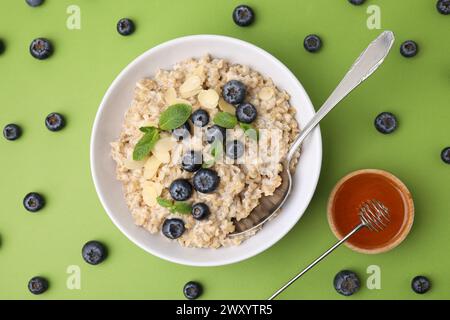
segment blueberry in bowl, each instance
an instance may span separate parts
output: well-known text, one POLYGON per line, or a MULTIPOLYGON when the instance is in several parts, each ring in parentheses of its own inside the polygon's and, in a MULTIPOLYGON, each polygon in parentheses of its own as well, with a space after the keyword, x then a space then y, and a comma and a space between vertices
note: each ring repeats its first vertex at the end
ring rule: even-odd
POLYGON ((226 156, 231 159, 236 160, 240 158, 244 155, 245 148, 243 143, 239 140, 233 140, 226 143, 226 156))
POLYGON ((223 86, 222 93, 223 99, 228 103, 234 105, 240 104, 240 103, 244 102, 246 95, 247 88, 245 84, 240 81, 236 80, 232 80, 228 82, 223 86))
POLYGON ((210 214, 210 210, 208 205, 204 203, 197 203, 192 206, 192 210, 191 213, 193 218, 197 220, 203 220, 207 218, 210 214))
POLYGON ((173 240, 178 238, 182 236, 185 231, 185 225, 183 220, 176 218, 172 218, 170 219, 166 219, 163 224, 162 227, 162 234, 168 238, 173 240))
POLYGON ((181 165, 183 169, 184 170, 190 172, 195 172, 199 170, 202 167, 203 159, 202 153, 199 151, 197 151, 192 150, 188 152, 183 156, 181 165))
POLYGON ((172 130, 172 135, 179 141, 183 140, 188 139, 191 133, 191 126, 189 122, 187 121, 181 126, 177 128, 172 130))
POLYGON ((215 191, 219 185, 220 179, 220 178, 217 173, 217 172, 211 169, 199 169, 201 170, 197 171, 193 177, 193 186, 196 191, 203 193, 211 193, 215 191))
POLYGON ((251 123, 256 120, 257 115, 257 111, 255 107, 250 103, 242 103, 241 105, 240 103, 236 109, 236 114, 237 120, 243 123, 247 123, 247 124, 251 123))
POLYGON ((191 120, 194 125, 195 126, 200 127, 204 127, 209 124, 210 118, 209 114, 206 110, 202 109, 199 109, 195 111, 194 111, 191 116, 191 120))
POLYGON ((216 140, 219 142, 223 143, 226 137, 226 129, 218 125, 214 125, 208 128, 207 128, 205 136, 206 138, 207 143, 211 144, 215 142, 216 140))
POLYGON ((170 194, 172 198, 176 201, 184 201, 189 199, 192 195, 193 190, 191 184, 188 180, 184 179, 177 179, 171 183, 169 189, 170 194))

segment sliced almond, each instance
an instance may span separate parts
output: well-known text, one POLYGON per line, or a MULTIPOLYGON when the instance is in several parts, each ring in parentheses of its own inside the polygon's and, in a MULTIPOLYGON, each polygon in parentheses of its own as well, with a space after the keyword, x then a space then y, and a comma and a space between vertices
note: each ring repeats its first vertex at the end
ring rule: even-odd
POLYGON ((174 100, 177 98, 177 94, 175 89, 172 87, 166 91, 164 95, 164 99, 166 103, 166 104, 170 105, 174 104, 174 100))
POLYGON ((187 78, 180 88, 180 94, 182 98, 188 98, 193 96, 197 94, 201 89, 202 81, 200 77, 196 75, 194 75, 187 78))
POLYGON ((124 161, 124 165, 127 169, 132 170, 141 169, 146 163, 146 159, 139 161, 135 161, 132 159, 125 159, 124 161))
POLYGON ((161 192, 162 192, 162 188, 161 184, 150 181, 145 181, 142 185, 143 190, 142 193, 144 203, 149 206, 153 206, 157 204, 157 197, 160 196, 161 192))
POLYGON ((152 152, 155 157, 162 163, 169 163, 170 161, 170 154, 169 152, 173 149, 176 144, 176 141, 171 137, 163 137, 156 143, 152 152))
POLYGON ((214 90, 212 89, 208 89, 210 90, 203 90, 199 92, 198 99, 199 101, 202 106, 208 109, 213 109, 217 107, 219 101, 219 97, 218 93, 214 90))
POLYGON ((148 179, 152 179, 155 175, 161 164, 161 162, 157 157, 153 156, 151 156, 146 162, 144 168, 144 178, 150 180, 148 179))
POLYGON ((274 95, 274 91, 273 88, 269 87, 265 87, 261 89, 259 93, 259 98, 264 101, 270 100, 274 95))
POLYGON ((232 105, 228 103, 222 98, 220 98, 218 103, 219 105, 219 107, 222 111, 227 112, 233 114, 235 113, 235 107, 232 105))

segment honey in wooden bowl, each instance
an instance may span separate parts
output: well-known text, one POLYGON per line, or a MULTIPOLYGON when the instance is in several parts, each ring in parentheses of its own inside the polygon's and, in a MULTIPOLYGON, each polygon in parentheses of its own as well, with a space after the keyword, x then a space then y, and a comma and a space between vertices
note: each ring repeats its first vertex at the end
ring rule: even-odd
POLYGON ((328 220, 333 233, 340 239, 353 230, 353 228, 361 223, 359 216, 359 210, 363 202, 368 200, 375 199, 379 200, 388 208, 390 216, 390 222, 384 230, 379 232, 370 231, 368 228, 364 228, 347 240, 346 245, 352 249, 359 252, 372 254, 384 252, 392 249, 400 244, 406 237, 412 226, 414 218, 414 206, 411 194, 407 188, 400 180, 390 173, 385 171, 372 169, 366 169, 350 173, 339 181, 331 193, 328 204, 328 220))

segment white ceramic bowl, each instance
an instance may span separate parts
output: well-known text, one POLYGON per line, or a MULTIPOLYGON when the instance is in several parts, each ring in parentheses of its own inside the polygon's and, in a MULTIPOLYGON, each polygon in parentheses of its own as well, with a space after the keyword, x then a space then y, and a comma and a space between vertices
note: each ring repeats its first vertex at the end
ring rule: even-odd
POLYGON ((281 214, 274 220, 266 224, 262 230, 239 246, 215 249, 198 249, 181 247, 177 242, 171 242, 160 234, 153 234, 135 225, 124 200, 121 183, 115 179, 115 164, 110 155, 110 143, 118 138, 125 112, 129 108, 136 82, 144 77, 152 77, 159 68, 170 69, 175 63, 191 57, 200 57, 206 54, 226 59, 232 62, 247 65, 272 79, 278 87, 287 91, 291 96, 291 102, 298 110, 297 119, 302 127, 314 116, 314 109, 310 100, 304 89, 297 79, 281 62, 265 51, 249 43, 228 37, 211 35, 198 35, 180 38, 167 42, 147 51, 132 62, 121 72, 106 92, 95 119, 91 139, 91 171, 98 195, 107 213, 118 228, 134 243, 155 256, 177 263, 195 266, 215 266, 233 263, 247 259, 269 248, 291 230, 304 213, 314 193, 321 169, 322 149, 321 137, 319 128, 315 129, 304 144, 303 151, 295 177, 293 191, 281 214))

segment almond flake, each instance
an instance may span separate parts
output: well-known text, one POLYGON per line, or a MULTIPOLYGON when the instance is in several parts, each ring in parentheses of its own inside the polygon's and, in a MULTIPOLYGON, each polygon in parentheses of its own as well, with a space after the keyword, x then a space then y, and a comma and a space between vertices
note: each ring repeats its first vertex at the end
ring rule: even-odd
POLYGON ((174 101, 177 97, 177 95, 176 90, 172 87, 166 91, 164 95, 164 99, 167 105, 172 105, 174 101))
POLYGON ((273 88, 267 87, 265 87, 261 89, 259 93, 259 97, 261 100, 266 101, 270 99, 274 96, 274 92, 273 88))
POLYGON ((187 78, 180 88, 180 94, 182 98, 188 98, 196 95, 201 89, 202 81, 200 77, 196 75, 194 75, 187 78))
POLYGON ((222 98, 220 98, 218 103, 219 105, 219 107, 222 111, 227 112, 233 114, 235 113, 235 107, 232 105, 228 103, 222 98))
POLYGON ((214 90, 212 89, 208 89, 210 90, 201 90, 198 96, 199 103, 204 107, 208 109, 213 109, 217 107, 219 101, 219 97, 218 93, 214 90))
POLYGON ((144 168, 144 178, 148 180, 153 178, 155 175, 161 164, 161 162, 157 157, 153 156, 146 161, 144 168))
POLYGON ((143 188, 142 194, 144 203, 149 206, 153 206, 157 204, 157 197, 160 196, 161 192, 162 192, 162 188, 161 184, 155 182, 149 181, 145 181, 142 185, 142 190, 143 188))
POLYGON ((146 160, 147 159, 145 159, 141 161, 135 161, 132 159, 126 159, 125 158, 124 165, 127 169, 132 170, 140 169, 145 166, 146 160))
POLYGON ((176 142, 172 137, 168 136, 169 137, 164 137, 159 140, 158 141, 155 145, 153 150, 152 151, 153 155, 162 163, 169 163, 170 161, 170 153, 169 153, 176 144, 176 142))

